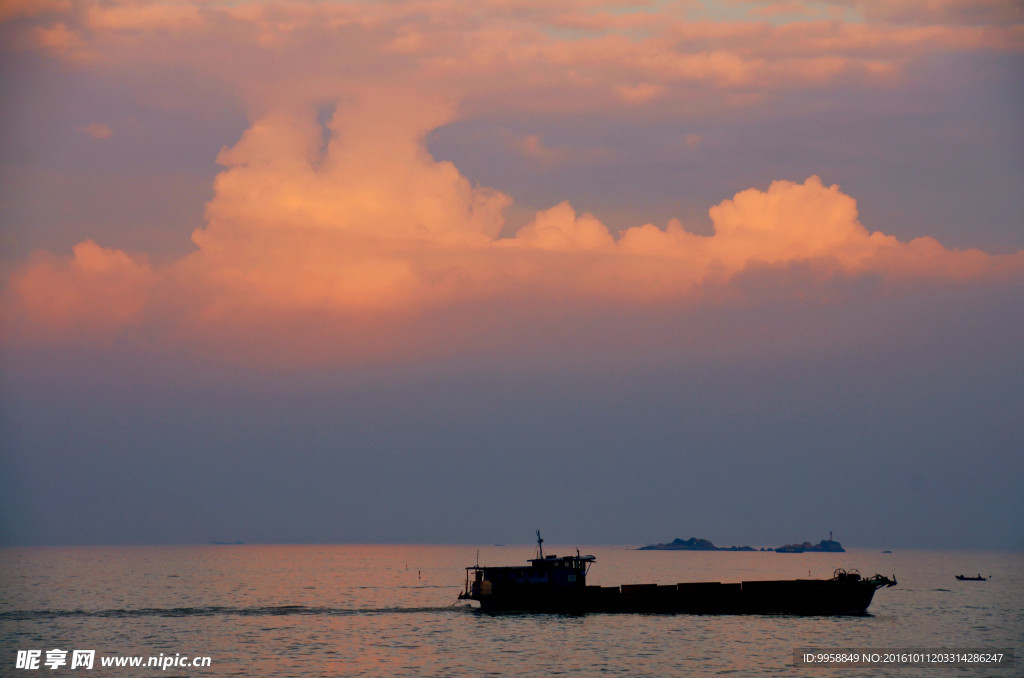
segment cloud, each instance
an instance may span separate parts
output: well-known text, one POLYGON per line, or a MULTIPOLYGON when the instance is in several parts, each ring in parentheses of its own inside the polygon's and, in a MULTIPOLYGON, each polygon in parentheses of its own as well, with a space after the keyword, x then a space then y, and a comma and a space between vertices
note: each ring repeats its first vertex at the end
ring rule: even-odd
POLYGON ((587 214, 578 217, 569 202, 563 202, 554 207, 538 213, 531 223, 519 230, 514 239, 505 242, 509 244, 544 250, 577 252, 582 251, 608 251, 614 249, 615 243, 607 228, 594 216, 587 214))
POLYGON ((113 134, 111 128, 104 124, 98 123, 94 123, 80 129, 84 133, 93 138, 99 140, 110 138, 113 134))
POLYGON ((333 136, 323 148, 323 132, 312 111, 300 115, 277 111, 257 121, 234 147, 222 151, 217 160, 227 168, 216 178, 216 196, 207 208, 207 225, 192 235, 200 250, 190 259, 216 286, 233 296, 241 295, 276 307, 357 308, 401 305, 431 293, 434 285, 443 286, 444 271, 434 272, 428 264, 429 256, 447 257, 489 244, 504 225, 502 212, 511 200, 499 191, 472 185, 451 163, 433 161, 423 145, 424 133, 449 117, 448 105, 438 100, 411 98, 403 102, 369 92, 358 102, 338 109, 328 126, 333 136))
POLYGON ((951 23, 973 25, 1021 23, 1024 19, 1024 7, 1016 0, 931 0, 927 2, 920 2, 916 0, 832 0, 831 4, 851 7, 861 13, 866 19, 874 21, 882 20, 905 23, 951 23))
POLYGON ((73 8, 72 0, 4 0, 0 5, 0 23, 18 18, 35 16, 40 14, 63 13, 70 12, 73 8))
POLYGON ((518 136, 504 130, 502 134, 509 150, 518 155, 529 160, 532 166, 544 171, 566 166, 572 164, 578 164, 605 159, 612 155, 609 148, 598 146, 549 145, 538 134, 529 134, 518 136))
POLYGON ((664 87, 648 83, 638 83, 634 85, 623 84, 616 87, 616 94, 627 102, 634 102, 638 103, 650 101, 656 97, 664 91, 664 87))
MULTIPOLYGON (((682 307, 747 297, 759 286, 797 297, 836 299, 844 286, 869 279, 893 293, 923 285, 976 284, 1021 276, 1024 254, 994 256, 977 250, 955 251, 926 236, 905 242, 862 225, 854 197, 814 176, 743 190, 709 208, 712 231, 701 235, 677 220, 636 225, 614 232, 584 206, 555 198, 511 237, 501 237, 511 197, 499 189, 475 184, 451 163, 432 158, 423 139, 441 126, 498 112, 534 115, 581 111, 645 118, 676 115, 694 105, 731 108, 783 91, 853 82, 866 89, 889 84, 913 58, 952 49, 1020 50, 1020 25, 821 21, 695 21, 682 12, 607 12, 583 1, 567 7, 517 0, 486 7, 437 0, 421 3, 90 3, 10 20, 35 43, 61 58, 89 60, 76 66, 140 89, 161 92, 154 100, 203 107, 191 91, 197 76, 219 84, 250 118, 240 139, 216 155, 220 166, 203 222, 192 234, 195 252, 155 269, 140 257, 85 240, 67 258, 43 252, 17 266, 8 282, 5 312, 21 320, 23 331, 108 337, 140 327, 167 341, 255 341, 305 347, 317 337, 322 351, 362 355, 420 343, 464 345, 480 337, 479 325, 570 305, 592 309, 638 305, 675 314, 682 307)), ((514 139, 519 151, 544 165, 563 161, 570 147, 549 146, 537 132, 514 139)), ((98 123, 81 130, 97 138, 110 136, 110 129, 98 123)), ((704 144, 698 134, 689 134, 680 153, 704 144)))
POLYGON ((86 22, 90 29, 97 31, 174 31, 203 28, 204 24, 201 11, 201 5, 186 3, 169 3, 153 2, 136 4, 128 3, 113 5, 92 5, 86 12, 86 22))
POLYGON ((72 255, 67 259, 44 253, 37 253, 31 261, 13 274, 9 282, 9 289, 16 299, 13 316, 18 322, 19 331, 25 334, 72 341, 83 336, 109 339, 127 327, 140 322, 150 300, 150 295, 157 281, 156 276, 145 261, 134 258, 120 250, 103 248, 90 240, 74 245, 72 255))
POLYGON ((452 114, 443 102, 410 98, 399 102, 375 92, 339 107, 327 126, 331 140, 323 147, 324 132, 312 114, 273 113, 254 123, 235 146, 222 151, 218 159, 227 168, 216 178, 216 195, 207 208, 207 225, 192 236, 199 249, 189 263, 204 273, 219 304, 243 304, 276 308, 385 310, 427 308, 525 291, 543 297, 667 299, 696 295, 703 284, 722 284, 752 264, 774 265, 816 259, 835 272, 879 274, 896 281, 912 274, 969 281, 1000 270, 999 260, 979 252, 955 252, 923 242, 900 243, 892 236, 869 231, 859 222, 856 200, 813 175, 802 183, 776 180, 766 190, 748 189, 710 209, 714 235, 696 235, 675 220, 662 229, 649 224, 628 228, 615 235, 594 215, 578 213, 567 201, 540 212, 511 238, 499 238, 509 197, 493 189, 472 185, 451 163, 434 161, 423 144, 424 134, 452 114))
POLYGON ((528 135, 514 140, 513 145, 516 150, 521 154, 535 161, 544 166, 559 162, 566 157, 566 153, 562 150, 549 147, 545 145, 538 135, 528 135))
MULTIPOLYGON (((96 67, 128 78, 173 63, 176 69, 221 82, 226 90, 239 93, 255 119, 284 99, 311 105, 348 96, 362 87, 383 84, 433 92, 458 103, 461 116, 475 110, 580 111, 597 108, 656 109, 667 115, 690 106, 697 90, 720 106, 736 105, 735 94, 818 89, 846 81, 886 86, 916 58, 953 49, 1020 52, 1022 20, 1008 3, 991 2, 982 14, 1006 20, 956 23, 945 19, 969 12, 968 3, 949 0, 942 12, 920 11, 918 21, 896 22, 874 2, 855 2, 850 6, 878 19, 858 22, 812 18, 775 24, 754 17, 714 21, 694 19, 685 12, 625 2, 619 7, 588 3, 544 7, 529 0, 513 0, 484 8, 446 0, 406 3, 267 2, 217 3, 185 0, 181 2, 125 2, 111 3, 87 2, 31 16, 23 29, 35 34, 34 44, 70 59, 95 59, 96 67)), ((190 78, 160 84, 173 88, 186 86, 190 78)))
POLYGON ((766 2, 756 4, 749 12, 749 16, 757 18, 772 18, 784 16, 818 17, 822 11, 821 5, 813 6, 809 3, 801 0, 771 0, 766 2))
POLYGON ((62 22, 58 22, 51 25, 35 27, 32 31, 32 40, 35 44, 44 49, 73 60, 82 60, 89 58, 89 53, 85 48, 86 42, 82 35, 77 31, 70 28, 62 22))
POLYGON ((541 308, 567 304, 592 309, 633 304, 669 308, 734 300, 772 288, 785 295, 834 301, 840 288, 865 275, 893 291, 924 284, 968 284, 1024 276, 1024 253, 997 257, 978 251, 953 251, 927 237, 904 242, 861 225, 855 199, 816 176, 744 190, 709 209, 714 233, 700 236, 673 219, 663 229, 647 223, 614 234, 598 219, 563 202, 540 212, 511 238, 499 237, 510 198, 497 190, 474 185, 450 163, 432 159, 422 140, 428 131, 452 117, 452 107, 443 100, 368 90, 359 100, 341 104, 324 127, 313 112, 275 111, 254 122, 239 141, 217 156, 224 170, 218 175, 205 226, 193 234, 196 252, 154 271, 142 259, 86 241, 76 246, 69 260, 42 253, 15 272, 10 283, 15 313, 28 327, 107 338, 154 317, 179 343, 183 336, 232 344, 242 335, 264 337, 252 328, 274 326, 265 338, 276 346, 303 344, 303 355, 329 359, 409 349, 410 344, 452 350, 479 335, 473 319, 503 312, 529 315, 541 308), (306 344, 319 335, 324 341, 317 351, 306 344), (446 317, 444 333, 435 322, 446 317))

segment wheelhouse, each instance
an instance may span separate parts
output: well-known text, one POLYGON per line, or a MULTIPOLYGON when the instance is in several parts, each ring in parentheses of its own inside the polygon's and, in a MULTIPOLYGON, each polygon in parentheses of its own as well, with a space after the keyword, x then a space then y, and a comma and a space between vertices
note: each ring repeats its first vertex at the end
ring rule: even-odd
POLYGON ((514 587, 535 586, 566 588, 586 586, 586 576, 590 566, 597 559, 591 555, 580 555, 578 550, 576 556, 567 556, 543 555, 542 541, 538 530, 538 557, 527 561, 530 565, 522 566, 498 566, 494 567, 477 565, 466 567, 467 573, 464 592, 461 598, 478 599, 482 596, 489 596, 499 590, 507 590, 514 587))

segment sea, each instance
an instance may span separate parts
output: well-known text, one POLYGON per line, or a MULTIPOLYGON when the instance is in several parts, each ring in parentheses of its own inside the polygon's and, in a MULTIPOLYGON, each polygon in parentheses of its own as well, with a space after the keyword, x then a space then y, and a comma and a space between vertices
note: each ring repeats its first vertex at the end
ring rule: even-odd
POLYGON ((469 565, 513 565, 535 556, 535 545, 234 545, 0 548, 0 676, 266 676, 270 677, 403 676, 844 676, 1024 676, 1024 553, 853 549, 840 553, 638 551, 635 546, 545 545, 547 553, 596 555, 587 583, 606 585, 831 577, 836 568, 895 576, 898 586, 878 590, 867 616, 838 617, 623 614, 485 614, 459 599, 469 565), (911 652, 1012 653, 1013 662, 915 665, 880 661, 911 652), (854 653, 880 662, 863 664, 797 661, 807 652, 819 657, 854 653), (151 658, 159 660, 154 666, 103 665, 151 658), (988 581, 957 581, 955 574, 984 575, 988 581))

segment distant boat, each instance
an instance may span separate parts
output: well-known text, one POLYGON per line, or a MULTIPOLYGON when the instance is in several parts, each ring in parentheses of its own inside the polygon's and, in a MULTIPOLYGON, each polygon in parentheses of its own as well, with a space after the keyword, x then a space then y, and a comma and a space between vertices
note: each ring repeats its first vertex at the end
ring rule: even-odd
POLYGON ((968 576, 962 575, 956 575, 956 579, 962 581, 986 581, 987 579, 979 574, 973 577, 968 576))
POLYGON ((890 554, 893 552, 890 550, 884 550, 880 553, 886 554, 890 554))

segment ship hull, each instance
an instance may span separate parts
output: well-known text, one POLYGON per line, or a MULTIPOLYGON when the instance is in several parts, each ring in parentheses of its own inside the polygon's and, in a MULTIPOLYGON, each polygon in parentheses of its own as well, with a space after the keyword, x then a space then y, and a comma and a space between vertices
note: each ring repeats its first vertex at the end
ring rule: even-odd
POLYGON ((791 580, 787 581, 756 581, 731 584, 713 583, 690 583, 665 586, 657 585, 628 585, 620 587, 583 586, 570 589, 540 585, 519 586, 485 595, 468 595, 462 597, 479 601, 482 612, 602 613, 723 614, 860 615, 866 614, 878 585, 870 581, 851 582, 832 580, 791 580))

